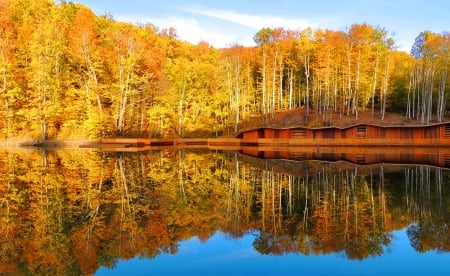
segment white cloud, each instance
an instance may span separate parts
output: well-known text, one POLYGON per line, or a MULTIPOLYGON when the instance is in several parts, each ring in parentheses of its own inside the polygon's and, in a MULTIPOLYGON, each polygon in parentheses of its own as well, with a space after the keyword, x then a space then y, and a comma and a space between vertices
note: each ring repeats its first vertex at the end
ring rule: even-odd
POLYGON ((308 27, 312 27, 310 23, 306 20, 296 19, 290 19, 269 15, 254 15, 238 13, 234 11, 224 10, 210 9, 206 9, 186 8, 185 11, 196 14, 220 19, 228 21, 258 30, 264 27, 282 27, 290 29, 302 29, 308 27))
POLYGON ((176 17, 172 16, 164 18, 145 18, 137 16, 119 16, 116 20, 134 23, 151 23, 155 25, 160 29, 167 29, 172 27, 176 30, 178 38, 189 42, 195 44, 201 41, 205 41, 217 48, 226 47, 235 44, 250 45, 252 42, 252 35, 248 38, 245 36, 240 38, 239 34, 227 31, 217 27, 207 26, 201 23, 197 19, 182 17, 176 17))
POLYGON ((179 10, 185 13, 176 16, 172 15, 167 17, 155 18, 132 16, 118 16, 117 20, 135 23, 144 23, 149 22, 156 25, 161 29, 172 27, 176 29, 179 38, 195 44, 203 40, 218 48, 227 47, 237 44, 245 46, 254 46, 253 37, 258 30, 265 27, 282 27, 288 29, 302 29, 308 27, 314 27, 306 20, 285 18, 269 15, 255 15, 240 13, 234 11, 226 10, 195 8, 186 8, 179 10), (221 19, 219 20, 211 20, 213 19, 221 19))
POLYGON ((176 29, 178 37, 183 40, 185 40, 195 44, 201 41, 205 41, 216 47, 224 47, 233 42, 236 38, 230 34, 225 33, 206 28, 195 19, 191 19, 180 17, 170 17, 163 19, 157 20, 156 24, 161 28, 167 28, 172 27, 176 29))

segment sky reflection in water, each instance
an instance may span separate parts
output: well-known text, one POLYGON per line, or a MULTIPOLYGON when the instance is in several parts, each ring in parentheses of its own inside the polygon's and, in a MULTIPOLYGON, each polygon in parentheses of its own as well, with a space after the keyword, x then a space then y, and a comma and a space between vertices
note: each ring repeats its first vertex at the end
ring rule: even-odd
POLYGON ((280 256, 262 255, 255 251, 252 244, 256 237, 250 233, 239 239, 231 238, 220 231, 205 242, 200 242, 198 238, 193 238, 179 243, 179 251, 176 255, 165 254, 152 259, 142 259, 136 258, 126 261, 119 261, 114 269, 100 268, 95 275, 151 275, 186 274, 235 275, 272 275, 276 274, 291 275, 421 275, 450 275, 450 254, 431 251, 420 253, 414 250, 411 246, 405 229, 393 232, 393 240, 391 245, 385 249, 385 253, 379 257, 372 257, 362 260, 350 260, 346 257, 339 254, 313 255, 308 256, 290 253, 280 256))

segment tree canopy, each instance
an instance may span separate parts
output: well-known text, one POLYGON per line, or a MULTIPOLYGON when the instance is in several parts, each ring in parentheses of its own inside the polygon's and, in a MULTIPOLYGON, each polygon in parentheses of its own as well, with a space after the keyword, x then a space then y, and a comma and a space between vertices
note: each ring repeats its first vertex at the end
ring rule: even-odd
POLYGON ((258 46, 251 47, 235 46, 217 50, 205 41, 194 45, 177 39, 175 29, 161 29, 149 23, 137 25, 117 21, 109 15, 96 16, 87 6, 63 1, 58 4, 50 0, 27 1, 21 0, 0 0, 0 123, 2 140, 17 137, 39 139, 94 138, 110 135, 157 137, 166 136, 205 136, 218 135, 227 131, 235 132, 247 118, 259 116, 264 120, 272 118, 275 112, 297 108, 305 108, 309 114, 315 114, 324 122, 329 122, 332 114, 358 117, 361 111, 371 111, 373 117, 383 120, 387 111, 405 114, 405 118, 426 123, 444 120, 448 109, 450 48, 448 32, 436 33, 425 31, 419 34, 410 55, 397 51, 387 29, 363 23, 354 24, 344 31, 303 29, 292 30, 281 27, 260 29, 253 37, 258 46))

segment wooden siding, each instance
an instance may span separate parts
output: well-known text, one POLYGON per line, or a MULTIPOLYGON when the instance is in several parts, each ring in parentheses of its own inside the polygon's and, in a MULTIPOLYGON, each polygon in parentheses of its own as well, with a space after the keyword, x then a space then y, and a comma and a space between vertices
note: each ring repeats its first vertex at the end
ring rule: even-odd
POLYGON ((282 129, 284 130, 280 130, 280 138, 285 139, 290 138, 291 136, 291 130, 289 129, 282 129))
POLYGON ((243 139, 255 139, 259 138, 258 135, 258 131, 256 130, 251 130, 253 131, 248 131, 243 133, 243 139))
POLYGON ((274 130, 275 129, 264 129, 264 133, 262 138, 280 138, 275 136, 277 136, 276 134, 278 133, 279 135, 279 132, 274 130))
POLYGON ((335 137, 335 133, 338 132, 339 132, 339 130, 334 128, 331 128, 327 129, 323 129, 322 134, 322 138, 325 139, 334 139, 335 137))
POLYGON ((379 127, 368 125, 364 125, 365 131, 366 132, 365 137, 365 138, 363 137, 360 138, 366 139, 366 138, 370 139, 382 139, 386 138, 386 128, 379 127))
POLYGON ((236 137, 241 137, 245 139, 282 139, 329 140, 367 140, 380 140, 384 139, 388 141, 405 140, 403 141, 416 140, 422 141, 427 139, 431 141, 442 139, 450 139, 450 122, 444 124, 440 124, 425 126, 379 126, 364 124, 357 125, 342 129, 338 128, 319 128, 315 129, 305 128, 279 129, 265 128, 247 131, 236 137))
POLYGON ((428 139, 437 139, 445 136, 441 135, 441 129, 444 129, 444 126, 440 126, 438 127, 427 127, 423 129, 423 138, 428 139))

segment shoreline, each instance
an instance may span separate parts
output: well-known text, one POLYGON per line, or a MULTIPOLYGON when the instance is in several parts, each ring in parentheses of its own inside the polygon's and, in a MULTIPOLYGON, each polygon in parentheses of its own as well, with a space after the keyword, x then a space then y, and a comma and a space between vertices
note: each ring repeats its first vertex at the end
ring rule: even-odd
POLYGON ((20 149, 35 148, 58 149, 83 149, 82 145, 91 144, 98 144, 100 140, 87 139, 65 140, 53 139, 44 141, 33 139, 22 139, 18 140, 0 140, 0 149, 20 149))

